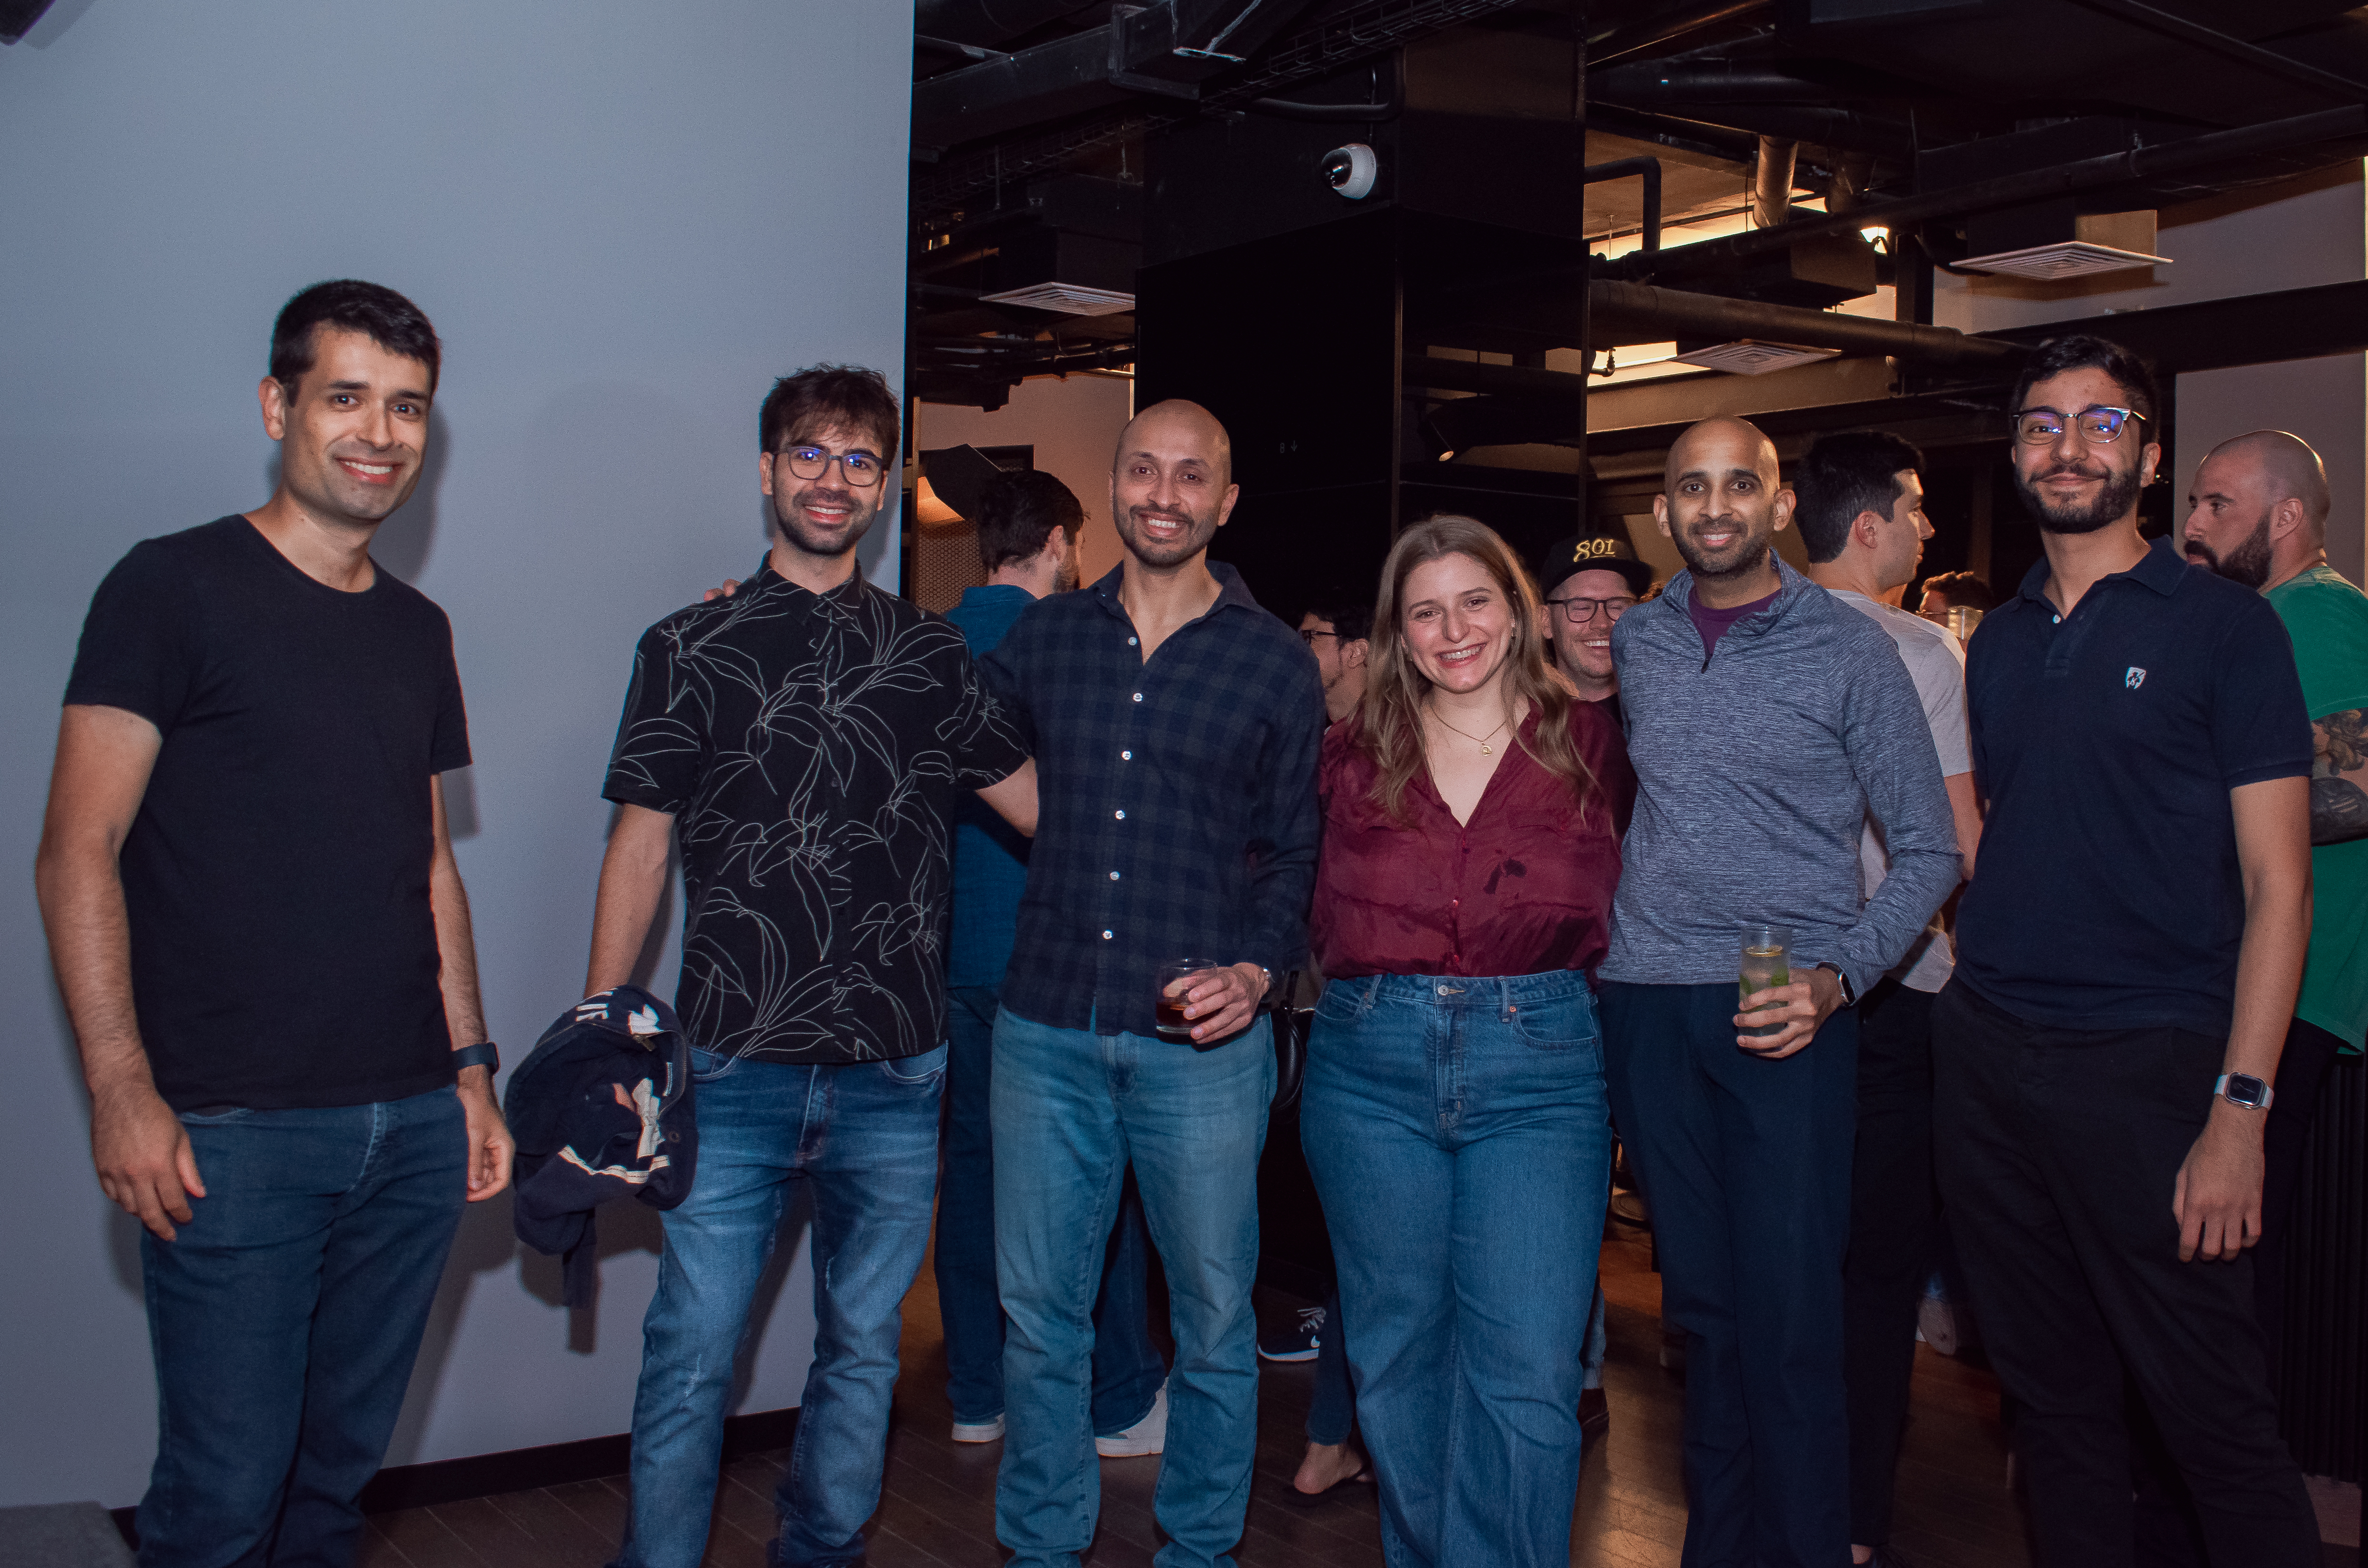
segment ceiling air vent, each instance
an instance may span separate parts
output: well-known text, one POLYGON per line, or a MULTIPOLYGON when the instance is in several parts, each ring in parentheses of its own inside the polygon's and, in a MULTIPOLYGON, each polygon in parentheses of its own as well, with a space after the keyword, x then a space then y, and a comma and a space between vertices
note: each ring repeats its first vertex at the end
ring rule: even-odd
POLYGON ((983 296, 984 302, 1026 306, 1067 315, 1099 316, 1133 311, 1136 298, 1131 293, 1053 281, 983 296))
POLYGON ((1736 374, 1756 375, 1836 357, 1839 350, 1772 343, 1744 339, 1696 349, 1673 356, 1676 362, 1736 374))
POLYGON ((2169 264, 2171 258, 2075 240, 1970 257, 1953 264, 1958 269, 2012 276, 2042 281, 2052 281, 2169 264))

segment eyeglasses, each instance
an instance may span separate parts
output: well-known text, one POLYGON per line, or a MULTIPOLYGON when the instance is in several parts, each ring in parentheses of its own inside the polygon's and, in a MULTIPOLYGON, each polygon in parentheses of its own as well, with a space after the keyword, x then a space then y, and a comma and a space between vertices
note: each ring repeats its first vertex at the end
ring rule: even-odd
POLYGON ((1586 625, 1600 611, 1610 622, 1616 622, 1619 618, 1639 602, 1636 598, 1624 597, 1603 599, 1575 597, 1545 600, 1547 606, 1557 610, 1573 625, 1586 625))
POLYGON ((1304 644, 1312 650, 1316 639, 1325 637, 1337 638, 1340 635, 1335 631, 1300 629, 1298 634, 1304 644))
POLYGON ((802 480, 814 480, 825 476, 834 460, 838 464, 846 483, 852 489, 870 489, 880 483, 883 469, 881 460, 869 452, 859 450, 835 455, 819 447, 796 446, 784 449, 780 455, 785 458, 793 475, 802 480))
POLYGON ((2018 439, 2027 445, 2049 445, 2062 437, 2068 423, 2077 426, 2084 441, 2092 444, 2109 444, 2115 441, 2129 419, 2144 420, 2146 416, 2128 408, 2094 406, 2070 415, 2050 408, 2033 408, 2016 411, 2010 415, 2018 439))

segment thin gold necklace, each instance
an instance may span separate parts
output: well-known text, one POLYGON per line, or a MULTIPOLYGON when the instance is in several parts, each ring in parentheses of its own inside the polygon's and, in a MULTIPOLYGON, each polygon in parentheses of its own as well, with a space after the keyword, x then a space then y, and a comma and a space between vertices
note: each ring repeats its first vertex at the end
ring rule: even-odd
POLYGON ((1483 756, 1493 756, 1493 749, 1487 743, 1505 729, 1509 722, 1509 716, 1485 735, 1475 736, 1447 721, 1434 706, 1429 710, 1429 716, 1454 733, 1478 744, 1483 756))

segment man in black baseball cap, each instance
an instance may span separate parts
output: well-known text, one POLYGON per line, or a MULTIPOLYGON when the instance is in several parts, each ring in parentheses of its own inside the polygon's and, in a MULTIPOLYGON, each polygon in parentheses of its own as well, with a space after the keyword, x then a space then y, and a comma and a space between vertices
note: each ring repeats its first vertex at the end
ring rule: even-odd
POLYGON ((1548 611, 1546 623, 1557 665, 1571 681, 1582 699, 1606 703, 1615 720, 1622 719, 1611 648, 1611 625, 1650 590, 1653 569, 1638 557, 1630 540, 1622 534, 1578 536, 1562 540, 1544 551, 1538 562, 1538 580, 1548 611))

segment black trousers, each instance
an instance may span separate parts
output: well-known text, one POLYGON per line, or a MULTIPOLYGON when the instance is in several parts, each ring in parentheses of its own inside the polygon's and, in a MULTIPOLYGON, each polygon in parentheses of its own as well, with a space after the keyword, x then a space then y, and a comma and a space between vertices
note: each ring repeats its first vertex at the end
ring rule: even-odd
POLYGON ((2136 1390, 2186 1483, 2214 1568, 2315 1568, 2322 1560, 2315 1513, 2280 1433, 2254 1316, 2252 1261, 2180 1263, 2171 1199, 2177 1173, 2207 1116, 2225 1041, 2173 1028, 2076 1031, 2023 1022, 1975 995, 1959 978, 1934 1005, 1935 1135, 1940 1184, 1987 1346, 2006 1389, 2021 1405, 2015 1430, 2041 1568, 2126 1568, 2136 1561, 2124 1380, 2136 1390))
MULTIPOLYGON (((2280 1060, 2265 1134, 2265 1162, 2261 1238, 2250 1251, 2255 1312, 2261 1338, 2269 1387, 2278 1389, 2283 1335, 2287 1233, 2318 1091, 2342 1041, 2330 1032, 2295 1017, 2292 1022, 2280 1060)), ((2208 1560, 2199 1518, 2167 1448, 2149 1424, 2140 1437, 2135 1480, 2138 1561, 2147 1568, 2201 1568, 2208 1560)))
POLYGON ((1938 1197, 1933 1175, 1932 1056, 1930 1024, 1934 996, 1884 979, 1859 1005, 1858 1106, 1850 1199, 1850 1230, 1843 1278, 1844 1373, 1849 1403, 1851 1540, 1879 1547, 1889 1540, 1896 1457, 1908 1407, 1918 1309, 1932 1262, 1938 1197))

